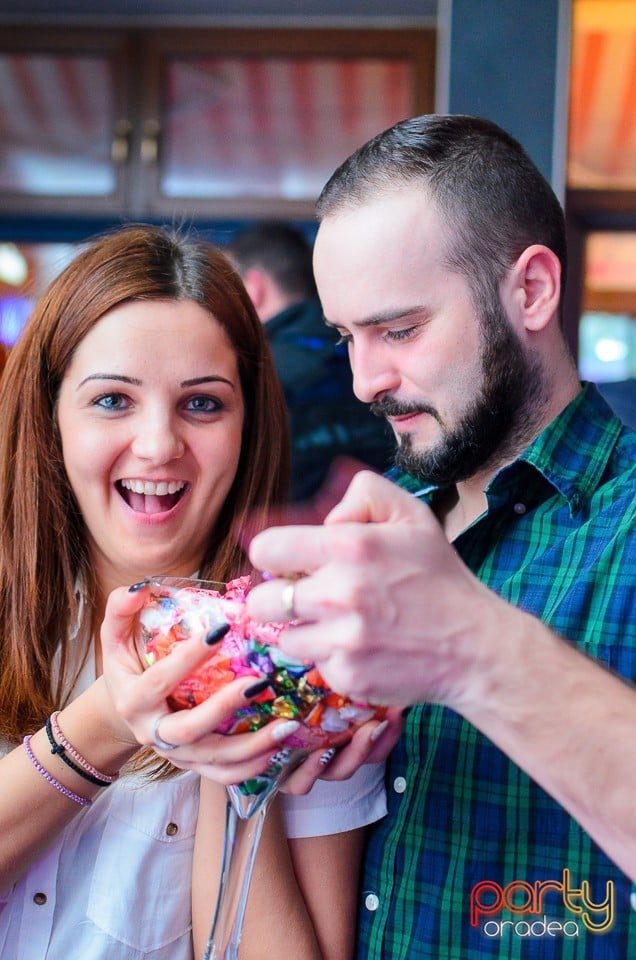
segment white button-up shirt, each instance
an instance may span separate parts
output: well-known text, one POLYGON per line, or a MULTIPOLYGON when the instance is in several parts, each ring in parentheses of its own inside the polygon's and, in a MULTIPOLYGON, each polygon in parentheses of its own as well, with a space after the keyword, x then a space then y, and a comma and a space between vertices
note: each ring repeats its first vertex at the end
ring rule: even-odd
MULTIPOLYGON (((90 807, 81 808, 45 854, 5 894, 0 893, 0 957, 4 960, 134 960, 194 960, 191 938, 191 868, 199 795, 199 777, 190 771, 167 780, 151 781, 139 774, 126 774, 99 794, 90 807)), ((320 781, 306 797, 283 797, 289 835, 299 837, 343 832, 375 821, 386 813, 382 764, 363 767, 349 780, 341 783, 320 781)), ((94 676, 94 665, 87 664, 78 691, 94 676)))

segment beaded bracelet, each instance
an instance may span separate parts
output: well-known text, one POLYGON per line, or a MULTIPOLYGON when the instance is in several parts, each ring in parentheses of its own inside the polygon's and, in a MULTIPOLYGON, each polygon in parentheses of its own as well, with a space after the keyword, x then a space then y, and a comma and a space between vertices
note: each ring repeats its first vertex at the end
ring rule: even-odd
POLYGON ((23 745, 28 758, 39 774, 57 790, 61 793, 81 806, 90 806, 92 801, 80 796, 63 785, 42 766, 33 753, 30 746, 31 735, 26 735, 23 740, 23 745))
POLYGON ((50 716, 52 730, 58 743, 64 746, 66 750, 82 768, 95 777, 107 784, 111 783, 118 779, 119 774, 109 775, 98 770, 85 759, 70 743, 64 735, 60 727, 58 719, 60 711, 56 711, 50 716))
POLYGON ((115 778, 102 775, 84 760, 71 746, 61 734, 60 727, 56 723, 56 729, 59 733, 61 742, 57 742, 53 734, 54 715, 46 721, 45 728, 51 747, 51 755, 57 755, 71 769, 84 779, 98 786, 107 787, 115 778), (67 756, 67 751, 82 762, 82 764, 76 763, 67 756))

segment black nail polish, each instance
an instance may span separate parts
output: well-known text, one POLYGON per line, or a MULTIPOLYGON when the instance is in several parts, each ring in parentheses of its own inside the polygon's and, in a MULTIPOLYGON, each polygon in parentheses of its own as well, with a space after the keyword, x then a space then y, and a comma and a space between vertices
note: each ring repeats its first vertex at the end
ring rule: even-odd
POLYGON ((132 585, 128 588, 128 592, 135 593, 149 584, 149 579, 145 579, 132 585))
POLYGON ((225 622, 210 630, 209 633, 204 638, 204 643, 209 646, 213 645, 224 637, 230 629, 230 623, 225 622))
POLYGON ((410 712, 412 708, 412 706, 406 706, 401 712, 401 714, 402 718, 406 718, 410 712))
POLYGON ((266 677, 265 679, 259 680, 247 687, 243 692, 243 696, 247 699, 251 698, 265 691, 271 683, 266 677))

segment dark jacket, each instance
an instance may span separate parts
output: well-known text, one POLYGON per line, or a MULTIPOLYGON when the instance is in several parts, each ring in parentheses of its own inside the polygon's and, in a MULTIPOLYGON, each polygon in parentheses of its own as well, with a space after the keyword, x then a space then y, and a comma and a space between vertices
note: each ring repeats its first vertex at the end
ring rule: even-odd
POLYGON ((356 399, 352 389, 352 376, 346 347, 338 344, 338 333, 325 325, 320 304, 316 301, 303 301, 284 310, 265 324, 265 330, 286 398, 292 442, 292 477, 291 500, 299 500, 309 498, 322 483, 333 459, 342 455, 352 456, 382 472, 390 466, 395 445, 391 431, 385 421, 372 415, 367 406, 356 399))

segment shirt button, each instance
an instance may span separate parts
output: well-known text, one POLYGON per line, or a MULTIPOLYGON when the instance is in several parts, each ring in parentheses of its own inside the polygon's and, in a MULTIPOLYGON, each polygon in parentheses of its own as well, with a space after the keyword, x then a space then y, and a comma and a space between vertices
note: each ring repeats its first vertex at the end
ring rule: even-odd
POLYGON ((519 502, 514 504, 513 509, 517 515, 521 515, 525 514, 527 508, 525 504, 519 502))
POLYGON ((178 832, 179 828, 177 824, 171 821, 166 828, 166 834, 169 836, 175 836, 178 832))
POLYGON ((366 896, 364 901, 366 909, 371 912, 375 912, 379 906, 379 899, 376 894, 371 893, 366 896))
POLYGON ((393 786, 394 790, 397 794, 401 794, 405 792, 407 784, 406 780, 403 776, 399 776, 394 779, 393 786))
POLYGON ((44 905, 47 901, 47 897, 45 893, 41 892, 37 892, 33 897, 33 902, 37 905, 44 905))

